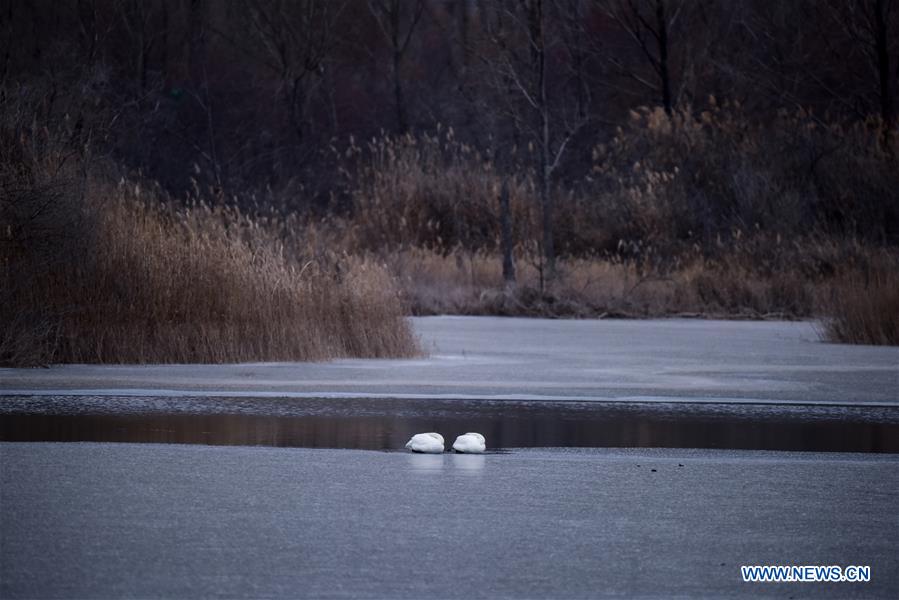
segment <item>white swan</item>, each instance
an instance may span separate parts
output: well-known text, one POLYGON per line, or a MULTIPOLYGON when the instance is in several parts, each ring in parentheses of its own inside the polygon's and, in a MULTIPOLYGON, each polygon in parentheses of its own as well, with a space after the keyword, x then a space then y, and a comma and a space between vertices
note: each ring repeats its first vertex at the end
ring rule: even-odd
POLYGON ((445 444, 444 439, 440 434, 432 432, 415 434, 404 447, 415 452, 432 454, 443 453, 445 444))
POLYGON ((486 448, 486 442, 484 436, 478 433, 469 432, 457 437, 452 447, 456 452, 463 453, 477 454, 484 453, 486 448))

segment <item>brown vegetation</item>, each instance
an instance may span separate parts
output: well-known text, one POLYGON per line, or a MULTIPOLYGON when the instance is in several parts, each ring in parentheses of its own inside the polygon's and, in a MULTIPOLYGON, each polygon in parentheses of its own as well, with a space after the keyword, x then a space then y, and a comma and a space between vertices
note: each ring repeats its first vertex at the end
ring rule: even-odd
POLYGON ((398 277, 412 311, 416 314, 480 314, 558 317, 631 317, 694 316, 732 318, 803 318, 816 314, 819 299, 827 295, 827 283, 798 279, 786 273, 765 277, 740 264, 723 265, 698 259, 669 272, 653 271, 632 262, 615 259, 562 259, 557 266, 559 273, 552 291, 540 291, 538 269, 531 263, 520 264, 518 284, 510 286, 503 281, 500 256, 496 254, 453 252, 449 256, 419 249, 395 254, 389 262, 398 277))
POLYGON ((7 152, 28 152, 29 147, 47 146, 37 155, 5 157, 0 181, 3 254, 0 263, 0 363, 22 365, 56 362, 113 363, 229 362, 275 360, 318 360, 339 357, 391 357, 415 355, 418 348, 391 277, 382 265, 367 259, 317 251, 289 220, 249 216, 234 208, 212 207, 198 201, 182 207, 161 204, 164 194, 153 185, 122 179, 117 183, 65 164, 55 152, 47 131, 20 132, 22 144, 7 136, 7 152))
MULTIPOLYGON (((805 318, 833 314, 832 289, 870 267, 882 255, 896 255, 890 238, 899 220, 899 172, 875 125, 848 127, 823 124, 805 113, 783 114, 771 124, 753 124, 738 107, 713 107, 697 114, 681 110, 669 117, 661 109, 635 111, 630 122, 608 144, 596 147, 589 175, 572 191, 557 191, 555 235, 561 254, 555 279, 546 283, 541 270, 539 193, 525 156, 512 177, 496 168, 489 156, 455 140, 451 129, 428 135, 377 138, 362 148, 351 144, 344 167, 352 210, 342 219, 332 220, 330 244, 352 253, 376 253, 397 276, 412 311, 418 315, 443 313, 560 316, 651 316, 694 315, 748 318, 805 318), (517 280, 512 286, 503 278, 499 197, 504 181, 509 184, 517 280)), ((893 263, 882 268, 885 277, 899 273, 893 263)))
POLYGON ((504 0, 347 3, 322 1, 28 0, 0 12, 0 217, 0 360, 7 362, 225 360, 400 355, 413 350, 401 305, 417 314, 443 313, 572 316, 647 316, 691 314, 757 318, 831 316, 842 340, 890 340, 872 323, 875 315, 887 331, 896 318, 888 283, 896 279, 899 244, 899 151, 894 70, 899 58, 899 4, 881 2, 616 0, 511 2, 504 0), (860 281, 870 293, 852 301, 860 281))
POLYGON ((827 340, 834 342, 862 344, 899 345, 899 286, 896 275, 899 270, 895 257, 880 257, 867 268, 851 274, 834 286, 826 311, 827 317, 824 321, 824 335, 827 340))

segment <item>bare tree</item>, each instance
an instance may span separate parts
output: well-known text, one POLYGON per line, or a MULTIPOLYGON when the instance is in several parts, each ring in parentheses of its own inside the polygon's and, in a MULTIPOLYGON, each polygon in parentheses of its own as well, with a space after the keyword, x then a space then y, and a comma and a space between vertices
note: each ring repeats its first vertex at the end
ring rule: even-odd
POLYGON ((135 79, 138 83, 138 93, 142 95, 149 87, 148 75, 150 58, 161 39, 164 42, 168 27, 160 27, 159 19, 153 2, 144 2, 140 0, 124 0, 118 4, 118 10, 124 30, 133 44, 133 54, 135 79))
POLYGON ((556 274, 556 255, 553 229, 554 219, 553 178, 573 137, 578 134, 590 119, 584 94, 576 92, 572 94, 565 75, 573 62, 561 34, 562 26, 551 28, 548 17, 555 6, 554 0, 527 0, 520 2, 505 0, 489 0, 481 3, 479 15, 483 44, 477 53, 480 57, 487 86, 493 91, 493 98, 514 130, 514 135, 535 149, 533 165, 537 180, 541 211, 541 276, 541 284, 554 281, 556 274), (550 77, 563 73, 558 82, 550 77))
POLYGON ((252 53, 279 76, 280 92, 287 111, 289 120, 298 140, 303 141, 307 124, 307 109, 310 99, 323 79, 327 60, 337 38, 336 32, 338 19, 346 3, 323 0, 245 0, 250 16, 251 31, 259 45, 259 50, 252 53))
POLYGON ((830 15, 834 22, 854 47, 855 52, 863 57, 868 67, 865 72, 872 74, 866 78, 877 83, 869 87, 876 90, 878 111, 884 125, 885 136, 889 137, 890 133, 896 122, 895 99, 895 86, 899 76, 899 59, 894 73, 891 63, 899 45, 899 19, 895 0, 861 0, 856 2, 832 2, 828 4, 830 15))
POLYGON ((401 66, 416 28, 423 14, 424 0, 369 0, 368 6, 391 51, 392 76, 397 127, 398 131, 402 133, 408 130, 408 118, 402 82, 401 66))
POLYGON ((670 115, 675 107, 677 100, 674 90, 671 61, 671 32, 681 15, 684 8, 685 0, 612 0, 601 2, 603 9, 635 43, 650 66, 654 75, 654 81, 643 77, 633 70, 628 68, 618 58, 612 58, 613 63, 625 74, 636 82, 659 94, 665 111, 670 115))

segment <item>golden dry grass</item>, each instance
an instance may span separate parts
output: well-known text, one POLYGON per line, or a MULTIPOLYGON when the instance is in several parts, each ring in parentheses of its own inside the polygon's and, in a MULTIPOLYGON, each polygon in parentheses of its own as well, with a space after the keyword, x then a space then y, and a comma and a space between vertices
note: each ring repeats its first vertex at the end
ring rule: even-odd
MULTIPOLYGON (((898 182, 893 155, 882 147, 877 127, 826 125, 804 113, 784 113, 772 124, 753 123, 738 107, 715 107, 697 115, 685 108, 670 118, 660 110, 641 110, 605 144, 595 147, 588 176, 574 187, 556 189, 554 234, 558 253, 558 277, 546 285, 541 275, 539 207, 528 148, 479 153, 453 138, 452 131, 373 139, 364 149, 352 144, 345 167, 353 209, 332 231, 329 244, 355 254, 374 254, 390 265, 414 314, 481 314, 563 316, 654 316, 689 315, 734 318, 813 318, 852 308, 833 304, 832 296, 846 278, 863 273, 880 253, 897 254, 889 236, 899 210, 894 189, 898 182), (513 243, 518 277, 515 285, 506 285, 501 274, 499 192, 504 182, 509 184, 513 243), (492 156, 507 156, 506 175, 492 162, 492 156)), ((856 319, 844 325, 870 331, 875 325, 856 319)), ((888 338, 860 331, 860 339, 888 338)), ((899 277, 895 260, 886 272, 899 277)), ((878 311, 865 309, 871 322, 878 311)))
POLYGON ((44 225, 40 240, 3 256, 0 361, 7 364, 63 363, 161 363, 320 360, 341 357, 396 357, 416 355, 417 343, 406 319, 394 281, 385 268, 371 259, 313 254, 312 249, 298 247, 303 238, 275 220, 253 219, 233 209, 207 207, 200 203, 189 209, 165 208, 134 184, 91 183, 82 202, 64 196, 50 200, 64 205, 54 221, 44 225))
POLYGON ((466 314, 568 317, 631 317, 696 316, 736 318, 802 318, 816 314, 820 299, 827 293, 828 283, 785 273, 766 275, 742 266, 734 259, 719 263, 697 259, 664 272, 645 263, 599 258, 565 258, 560 260, 558 277, 549 288, 539 292, 539 272, 534 262, 519 256, 517 282, 510 286, 503 281, 500 256, 494 253, 467 253, 460 250, 447 254, 415 248, 393 253, 387 258, 390 269, 395 273, 412 312, 416 314, 466 314))
POLYGON ((670 121, 657 112, 643 111, 608 144, 595 149, 590 175, 580 187, 557 191, 556 243, 560 254, 557 277, 546 285, 541 273, 539 208, 527 149, 503 150, 511 161, 504 176, 489 157, 455 140, 451 131, 374 139, 363 148, 353 144, 340 157, 346 185, 340 191, 353 208, 318 221, 297 216, 255 215, 198 200, 174 203, 153 183, 128 181, 70 159, 49 130, 0 131, 0 360, 9 365, 57 362, 217 362, 408 356, 418 351, 404 314, 486 314, 569 317, 686 315, 749 318, 804 318, 828 315, 827 332, 832 340, 862 343, 896 343, 896 276, 899 270, 886 242, 885 224, 878 239, 870 222, 887 224, 895 213, 895 171, 869 131, 808 127, 802 115, 783 120, 784 131, 761 132, 730 111, 692 116, 686 111, 670 121), (498 190, 509 187, 517 282, 507 286, 501 270, 498 190), (813 155, 836 136, 847 141, 838 154, 821 154, 827 165, 810 172, 773 155, 772 149, 793 144, 813 155), (819 228, 808 228, 804 221, 814 206, 825 206, 819 228), (821 179, 813 193, 807 178, 821 179), (792 130, 800 140, 779 139, 792 130))
POLYGON ((863 273, 855 272, 847 275, 834 287, 826 309, 827 316, 824 321, 824 338, 833 342, 880 345, 899 345, 899 280, 896 276, 899 266, 887 257, 883 257, 863 273))

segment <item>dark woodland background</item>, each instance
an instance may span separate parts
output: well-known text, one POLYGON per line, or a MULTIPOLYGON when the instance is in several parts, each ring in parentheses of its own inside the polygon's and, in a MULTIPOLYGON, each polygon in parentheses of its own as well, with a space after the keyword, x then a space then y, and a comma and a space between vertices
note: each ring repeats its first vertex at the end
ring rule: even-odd
MULTIPOLYGON (((55 206, 97 206, 97 198, 119 195, 119 203, 145 205, 150 194, 169 212, 197 207, 250 229, 262 222, 300 265, 312 262, 326 272, 345 273, 347 256, 382 263, 398 285, 406 311, 574 315, 716 314, 801 316, 832 314, 838 288, 893 287, 899 238, 899 176, 896 97, 899 80, 899 8, 894 0, 520 0, 6 0, 0 13, 0 84, 7 249, 62 233, 52 219, 42 222, 23 207, 48 194, 55 206)), ((10 250, 6 276, 21 280, 25 262, 10 250)))
MULTIPOLYGON (((552 181, 570 185, 588 174, 593 147, 611 138, 636 107, 661 107, 669 114, 680 109, 695 112, 722 105, 739 106, 741 119, 763 125, 800 110, 809 122, 885 124, 885 137, 895 128, 896 89, 899 78, 899 22, 892 0, 835 1, 657 0, 377 0, 367 1, 266 0, 9 0, 3 10, 0 65, 4 96, 26 96, 39 119, 66 119, 73 138, 87 141, 179 194, 195 184, 221 187, 229 193, 268 188, 289 195, 293 209, 330 202, 337 173, 330 145, 345 146, 350 135, 363 142, 384 133, 431 131, 439 124, 501 164, 511 161, 509 149, 543 144, 544 111, 549 131, 547 149, 553 164, 562 142, 569 140, 552 181)), ((826 148, 806 149, 808 170, 823 158, 826 148)))

